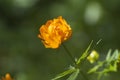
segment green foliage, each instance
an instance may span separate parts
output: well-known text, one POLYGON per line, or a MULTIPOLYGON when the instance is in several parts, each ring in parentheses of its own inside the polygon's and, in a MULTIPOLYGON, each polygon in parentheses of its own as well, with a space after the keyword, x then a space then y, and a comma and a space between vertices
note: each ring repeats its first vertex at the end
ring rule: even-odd
POLYGON ((96 65, 91 69, 87 72, 89 73, 92 73, 97 71, 103 64, 103 62, 98 62, 98 65, 96 65))
POLYGON ((96 65, 87 72, 90 73, 97 73, 98 75, 98 80, 100 80, 101 77, 109 73, 110 72, 116 72, 117 70, 117 65, 119 64, 116 64, 120 61, 118 61, 120 53, 119 54, 118 50, 115 50, 111 56, 112 50, 109 50, 108 52, 105 60, 97 62, 97 65, 96 65))
POLYGON ((79 65, 83 59, 84 61, 88 55, 88 51, 89 51, 93 42, 92 40, 88 47, 82 55, 83 56, 79 56, 81 57, 75 62, 77 63, 73 66, 69 66, 71 67, 67 70, 59 74, 54 78, 51 80, 56 80, 68 75, 71 75, 65 80, 76 80, 77 77, 80 72, 80 68, 77 67, 81 67, 79 65))
POLYGON ((80 71, 79 69, 76 69, 69 77, 67 80, 76 80, 77 77, 80 71))
POLYGON ((51 80, 56 80, 65 76, 74 72, 76 72, 76 69, 73 67, 69 67, 71 68, 59 74, 54 78, 51 80))
POLYGON ((82 55, 77 61, 76 63, 77 65, 80 64, 81 60, 83 60, 88 56, 88 52, 90 49, 93 42, 92 40, 88 47, 82 55))

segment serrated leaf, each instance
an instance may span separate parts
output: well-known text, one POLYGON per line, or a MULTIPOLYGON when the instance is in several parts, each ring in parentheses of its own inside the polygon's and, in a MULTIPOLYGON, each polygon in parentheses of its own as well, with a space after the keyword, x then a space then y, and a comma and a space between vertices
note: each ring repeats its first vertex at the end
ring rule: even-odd
POLYGON ((118 50, 115 50, 112 56, 111 55, 111 60, 113 60, 118 59, 119 55, 118 50))
POLYGON ((99 68, 103 66, 104 62, 99 62, 99 63, 88 71, 88 73, 92 73, 97 71, 99 68))
POLYGON ((100 66, 96 66, 94 67, 87 72, 90 73, 96 72, 99 67, 100 66))
POLYGON ((111 56, 111 52, 113 51, 109 50, 105 60, 98 63, 98 64, 88 71, 88 73, 96 72, 98 75, 98 80, 100 80, 100 79, 104 74, 104 76, 110 72, 113 71, 111 72, 116 72, 117 71, 118 61, 118 60, 120 56, 120 54, 118 50, 115 50, 111 56))
POLYGON ((67 80, 76 80, 77 77, 80 71, 79 69, 76 69, 75 72, 72 73, 67 80))
POLYGON ((117 69, 117 60, 113 62, 115 63, 112 65, 111 64, 109 70, 111 71, 115 71, 116 73, 117 69))
POLYGON ((75 71, 77 70, 75 68, 71 68, 71 69, 65 71, 57 75, 55 78, 51 79, 52 80, 56 80, 65 76, 74 72, 75 71))
POLYGON ((97 65, 95 66, 91 69, 88 71, 88 73, 92 73, 97 71, 99 68, 100 66, 101 68, 101 65, 97 65))
POLYGON ((113 61, 117 59, 118 59, 119 55, 118 50, 115 50, 111 56, 111 50, 109 50, 109 51, 106 58, 107 63, 109 64, 109 62, 113 61))
POLYGON ((79 64, 80 63, 82 59, 86 58, 88 56, 88 52, 93 42, 93 39, 85 51, 82 55, 77 61, 76 64, 79 64))
POLYGON ((110 66, 109 71, 116 71, 116 68, 114 66, 110 65, 109 68, 110 66))
POLYGON ((110 49, 107 54, 106 59, 107 62, 109 60, 111 56, 111 51, 113 50, 110 49))

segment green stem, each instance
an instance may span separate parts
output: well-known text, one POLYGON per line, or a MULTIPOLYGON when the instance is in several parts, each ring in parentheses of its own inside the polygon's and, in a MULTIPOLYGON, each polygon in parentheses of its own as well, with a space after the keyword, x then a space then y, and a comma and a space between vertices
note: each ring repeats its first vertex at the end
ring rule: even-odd
MULTIPOLYGON (((68 53, 69 56, 75 65, 76 66, 77 66, 76 62, 73 56, 66 46, 63 44, 62 45, 67 53, 68 53)), ((89 80, 85 74, 81 71, 80 72, 82 76, 83 76, 85 80, 89 80)))
POLYGON ((63 43, 62 45, 67 53, 68 53, 69 56, 75 65, 76 65, 76 62, 72 54, 71 53, 63 43))

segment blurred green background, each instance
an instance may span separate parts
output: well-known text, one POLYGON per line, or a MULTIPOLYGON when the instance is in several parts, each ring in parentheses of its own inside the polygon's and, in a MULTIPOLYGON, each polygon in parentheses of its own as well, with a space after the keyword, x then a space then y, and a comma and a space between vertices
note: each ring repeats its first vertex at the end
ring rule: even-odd
MULTIPOLYGON (((71 27, 73 31, 73 34, 70 40, 66 41, 65 44, 68 48, 73 54, 76 58, 80 56, 82 52, 86 49, 91 40, 94 40, 94 44, 100 39, 102 39, 101 43, 94 48, 100 53, 100 59, 103 59, 110 48, 114 50, 115 49, 120 49, 120 0, 0 0, 0 76, 2 76, 8 72, 17 80, 49 80, 55 76, 57 74, 67 69, 69 64, 70 65, 71 65, 71 61, 69 57, 64 50, 62 46, 58 49, 56 50, 50 49, 46 49, 37 36, 39 32, 39 27, 47 21, 47 20, 55 18, 59 16, 63 16, 71 27)), ((119 71, 115 73, 110 73, 110 76, 105 77, 103 80, 120 80, 120 71, 119 71)), ((86 62, 84 67, 82 69, 85 73, 90 64, 89 62, 86 62)), ((91 80, 96 80, 95 75, 92 76, 94 77, 90 76, 91 80)), ((84 79, 81 75, 78 80, 84 80, 84 79)))

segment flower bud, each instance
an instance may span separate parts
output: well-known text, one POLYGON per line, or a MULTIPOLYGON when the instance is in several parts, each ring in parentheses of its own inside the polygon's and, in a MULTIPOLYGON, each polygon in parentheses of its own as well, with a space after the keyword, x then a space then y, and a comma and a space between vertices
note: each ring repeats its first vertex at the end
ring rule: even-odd
POLYGON ((98 52, 94 50, 93 50, 87 58, 90 63, 93 63, 98 60, 99 56, 98 52))

